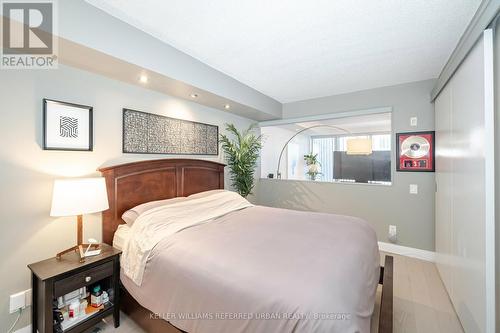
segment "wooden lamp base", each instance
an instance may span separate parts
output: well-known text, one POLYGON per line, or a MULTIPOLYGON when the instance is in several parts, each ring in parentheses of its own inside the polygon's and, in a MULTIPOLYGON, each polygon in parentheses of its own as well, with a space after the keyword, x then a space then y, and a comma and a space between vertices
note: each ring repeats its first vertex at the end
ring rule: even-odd
POLYGON ((85 262, 85 254, 83 249, 86 248, 90 247, 90 249, 94 250, 99 249, 100 244, 84 244, 83 241, 83 219, 82 215, 78 215, 77 218, 77 245, 67 249, 63 251, 56 254, 56 258, 57 260, 61 260, 62 255, 72 252, 78 252, 80 259, 79 261, 82 263, 85 262))

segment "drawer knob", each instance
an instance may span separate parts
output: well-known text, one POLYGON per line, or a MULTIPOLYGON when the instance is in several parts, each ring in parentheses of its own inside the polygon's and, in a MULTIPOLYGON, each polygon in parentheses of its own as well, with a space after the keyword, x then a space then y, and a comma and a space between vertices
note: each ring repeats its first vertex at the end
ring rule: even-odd
POLYGON ((92 278, 90 277, 92 276, 86 276, 85 278, 85 282, 90 282, 92 278))

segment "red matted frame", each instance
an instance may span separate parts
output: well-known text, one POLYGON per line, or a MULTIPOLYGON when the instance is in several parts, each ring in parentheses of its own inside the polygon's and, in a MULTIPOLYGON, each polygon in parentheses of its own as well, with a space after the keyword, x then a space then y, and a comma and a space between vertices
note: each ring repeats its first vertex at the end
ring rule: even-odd
POLYGON ((396 133, 396 170, 403 172, 435 172, 435 131, 422 131, 420 132, 416 132, 396 133), (404 140, 411 136, 419 136, 425 138, 429 142, 430 146, 429 152, 424 156, 419 158, 415 158, 409 157, 405 155, 401 155, 401 144, 404 140))

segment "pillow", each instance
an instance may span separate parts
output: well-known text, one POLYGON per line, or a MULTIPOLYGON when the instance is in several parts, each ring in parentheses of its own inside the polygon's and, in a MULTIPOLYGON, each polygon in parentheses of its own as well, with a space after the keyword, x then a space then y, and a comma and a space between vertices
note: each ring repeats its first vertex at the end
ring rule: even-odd
POLYGON ((216 190, 211 190, 198 193, 190 195, 188 198, 193 199, 197 198, 201 198, 209 196, 213 194, 220 193, 220 192, 224 192, 227 190, 222 189, 218 189, 216 190))
POLYGON ((146 211, 161 206, 173 204, 188 199, 185 197, 178 197, 174 198, 148 202, 137 206, 123 213, 122 218, 130 227, 139 216, 146 211))

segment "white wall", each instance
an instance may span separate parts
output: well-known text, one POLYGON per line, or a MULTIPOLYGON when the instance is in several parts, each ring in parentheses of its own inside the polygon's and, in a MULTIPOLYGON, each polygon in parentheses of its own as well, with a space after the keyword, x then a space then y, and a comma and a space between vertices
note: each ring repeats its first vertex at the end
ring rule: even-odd
MULTIPOLYGON (((98 176, 96 170, 100 165, 141 159, 164 158, 168 156, 154 155, 122 155, 122 108, 125 107, 168 116, 218 125, 222 132, 225 121, 233 123, 239 128, 247 127, 252 121, 224 112, 208 108, 195 103, 185 101, 61 65, 58 70, 29 70, 1 71, 0 78, 0 190, 1 231, 0 254, 0 331, 5 332, 16 317, 8 314, 8 303, 10 294, 30 288, 29 270, 27 264, 53 256, 58 252, 76 243, 76 223, 74 218, 50 218, 49 214, 53 179, 63 177, 98 176), (42 97, 94 106, 94 152, 84 152, 45 151, 41 149, 42 129, 42 97)), ((100 214, 84 216, 84 237, 101 238, 100 214)), ((27 310, 17 328, 27 325, 29 315, 27 310)), ((221 156, 209 159, 221 161, 221 156)))
MULTIPOLYGON (((494 332, 495 321, 494 254, 494 170, 493 95, 492 38, 480 40, 437 98, 435 106, 436 120, 436 180, 437 184, 436 203, 436 240, 437 266, 452 302, 466 332, 494 332)), ((490 30, 486 37, 491 37, 490 30)))
MULTIPOLYGON (((278 161, 280 153, 286 143, 297 132, 291 129, 279 126, 268 126, 259 128, 263 138, 263 147, 261 153, 261 177, 266 178, 271 173, 277 178, 277 173, 278 161)), ((285 149, 282 156, 280 166, 280 171, 282 179, 306 179, 305 171, 305 163, 303 159, 303 155, 310 153, 310 136, 303 134, 299 134, 291 141, 285 149), (296 145, 297 149, 298 162, 293 171, 294 175, 292 175, 292 166, 288 159, 292 158, 292 145, 296 145)))
MULTIPOLYGON (((261 177, 267 177, 269 173, 273 173, 275 178, 276 178, 279 155, 283 146, 290 137, 296 133, 292 130, 278 127, 261 127, 260 131, 263 138, 263 147, 261 153, 261 177)), ((287 175, 287 151, 285 148, 280 165, 280 172, 285 179, 287 175)))
POLYGON ((306 174, 306 164, 304 160, 304 155, 311 153, 311 144, 310 146, 311 136, 304 134, 300 134, 293 138, 290 142, 287 147, 287 158, 282 161, 287 166, 287 175, 286 179, 308 180, 308 176, 306 174))

